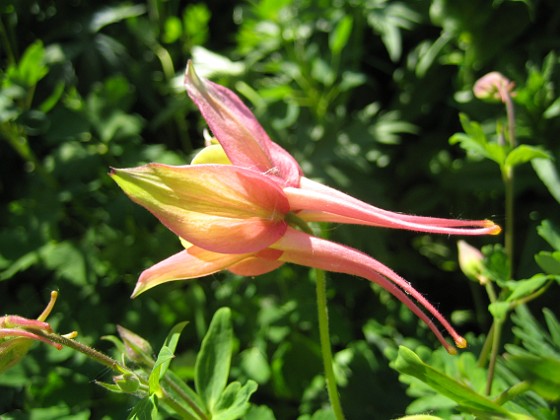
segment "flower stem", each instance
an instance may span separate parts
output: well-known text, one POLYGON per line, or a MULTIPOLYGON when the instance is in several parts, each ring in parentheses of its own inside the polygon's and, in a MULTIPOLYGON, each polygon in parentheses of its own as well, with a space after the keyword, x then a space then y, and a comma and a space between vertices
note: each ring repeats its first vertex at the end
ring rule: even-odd
POLYGON ((47 333, 37 329, 36 333, 46 338, 51 341, 73 349, 81 353, 116 372, 121 373, 126 373, 129 371, 117 361, 93 348, 74 340, 55 333, 47 333))
POLYGON ((486 395, 490 395, 491 393, 497 359, 500 346, 501 336, 503 321, 501 320, 495 319, 493 324, 492 345, 491 352, 487 374, 487 378, 486 387, 485 391, 486 395))
POLYGON ((333 367, 333 360, 331 348, 328 321, 328 312, 326 290, 326 276, 324 271, 315 269, 316 283, 316 289, 318 316, 321 350, 324 367, 326 384, 330 402, 336 419, 339 420, 345 419, 340 402, 333 367))

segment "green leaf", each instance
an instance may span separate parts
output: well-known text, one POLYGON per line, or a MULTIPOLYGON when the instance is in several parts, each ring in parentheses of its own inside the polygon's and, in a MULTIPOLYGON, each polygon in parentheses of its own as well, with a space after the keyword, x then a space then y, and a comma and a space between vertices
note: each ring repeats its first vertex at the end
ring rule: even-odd
POLYGON ((543 270, 549 274, 560 275, 560 251, 550 252, 542 251, 535 255, 535 259, 537 263, 543 270))
POLYGON ((547 308, 543 308, 543 312, 549 333, 550 333, 551 341, 554 344, 560 349, 560 324, 557 319, 552 312, 547 308))
POLYGON ((245 374, 250 378, 255 380, 261 384, 266 383, 270 379, 271 373, 270 366, 266 357, 260 349, 256 347, 253 347, 246 350, 241 353, 241 366, 245 374))
POLYGON ((514 167, 533 160, 534 159, 552 159, 551 155, 546 151, 541 148, 533 146, 525 145, 524 144, 518 146, 509 152, 507 156, 505 161, 505 165, 510 167, 514 167))
POLYGON ((30 87, 35 86, 48 72, 48 68, 44 63, 45 52, 43 44, 41 41, 36 41, 27 48, 24 53, 17 66, 18 67, 11 67, 7 70, 6 78, 21 86, 30 87))
POLYGON ((216 405, 214 413, 212 417, 213 420, 232 420, 242 418, 249 409, 250 407, 249 400, 251 396, 257 389, 257 382, 250 380, 242 387, 238 381, 229 384, 221 395, 216 405))
POLYGON ((158 355, 157 359, 151 372, 149 378, 149 390, 150 394, 154 394, 160 391, 160 380, 164 375, 168 367, 170 362, 174 357, 174 355, 172 351, 169 347, 163 346, 160 351, 158 355))
POLYGON ((230 318, 231 318, 231 313, 229 308, 221 308, 215 314, 210 325, 207 333, 202 342, 201 349, 197 357, 195 368, 195 388, 204 401, 209 413, 214 413, 216 405, 221 395, 224 390, 228 379, 232 353, 232 344, 233 336, 230 318))
POLYGON ((88 275, 87 264, 85 258, 78 245, 68 241, 62 242, 51 242, 47 244, 40 249, 40 256, 43 260, 46 267, 53 270, 58 276, 67 280, 78 286, 83 286, 87 284, 88 275))
POLYGON ((149 378, 149 382, 150 394, 158 392, 160 388, 160 381, 166 372, 172 359, 174 358, 174 354, 181 332, 187 324, 187 322, 181 322, 173 327, 166 339, 159 353, 149 378))
POLYGON ((497 244, 495 245, 487 245, 482 248, 482 252, 485 256, 484 265, 484 274, 492 281, 501 286, 510 279, 510 261, 504 249, 501 245, 497 244))
POLYGON ((530 354, 521 354, 517 355, 511 355, 506 359, 513 364, 513 368, 519 376, 530 382, 532 390, 536 392, 544 398, 551 401, 556 401, 560 400, 560 359, 548 356, 538 356, 530 354))
POLYGON ((142 399, 133 407, 131 412, 127 419, 130 420, 152 420, 158 418, 158 403, 156 395, 152 395, 142 399))
POLYGON ((539 289, 544 285, 550 280, 550 276, 542 274, 537 274, 529 279, 513 281, 509 281, 503 285, 513 291, 507 298, 507 302, 512 302, 527 296, 533 293, 539 289))
POLYGON ((353 23, 353 18, 349 15, 345 15, 338 23, 334 29, 329 35, 329 47, 333 55, 339 55, 342 50, 346 45, 351 34, 353 23))
POLYGON ((505 409, 486 397, 479 394, 464 384, 459 382, 445 374, 424 363, 413 351, 400 345, 397 358, 390 365, 400 373, 412 376, 425 383, 441 394, 455 401, 461 410, 486 418, 491 415, 509 419, 525 419, 525 416, 512 413, 505 409))
POLYGON ((170 44, 177 41, 181 37, 183 32, 182 21, 176 16, 170 16, 165 20, 164 24, 164 28, 162 38, 163 42, 170 44))
POLYGON ((265 406, 260 406, 252 405, 244 417, 244 420, 276 420, 273 411, 269 407, 265 406))
POLYGON ((548 220, 543 220, 537 229, 537 233, 551 245, 555 250, 560 251, 560 233, 556 227, 548 220))
POLYGON ((560 204, 560 177, 558 173, 557 169, 554 163, 551 159, 542 159, 536 158, 531 161, 532 166, 540 180, 541 180, 555 200, 560 204))
POLYGON ((462 148, 470 154, 479 155, 488 159, 492 160, 502 166, 504 163, 506 158, 505 153, 505 147, 496 143, 490 143, 487 137, 479 123, 470 120, 467 115, 461 113, 460 118, 461 124, 465 133, 456 133, 449 140, 450 144, 454 144, 459 143, 462 148))

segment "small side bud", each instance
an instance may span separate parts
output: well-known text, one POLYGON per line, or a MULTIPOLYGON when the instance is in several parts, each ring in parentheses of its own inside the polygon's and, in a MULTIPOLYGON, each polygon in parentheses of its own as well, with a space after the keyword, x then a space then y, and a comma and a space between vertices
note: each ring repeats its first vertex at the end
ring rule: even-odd
POLYGON ((140 382, 137 376, 132 374, 125 374, 113 377, 114 383, 125 393, 134 393, 138 390, 140 386, 140 382))
POLYGON ((150 366, 154 363, 152 355, 153 355, 153 350, 150 344, 144 339, 136 334, 121 326, 117 326, 118 333, 125 345, 125 350, 127 358, 133 362, 142 365, 150 366))

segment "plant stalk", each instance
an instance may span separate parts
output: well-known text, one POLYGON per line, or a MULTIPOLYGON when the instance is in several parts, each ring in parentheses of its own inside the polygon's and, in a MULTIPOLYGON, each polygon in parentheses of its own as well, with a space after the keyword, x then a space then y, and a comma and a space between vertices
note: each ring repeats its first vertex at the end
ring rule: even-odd
POLYGON ((316 285, 316 290, 318 314, 318 319, 320 338, 321 350, 324 367, 326 384, 330 402, 336 419, 343 420, 344 416, 340 402, 334 373, 332 352, 331 350, 328 320, 328 312, 326 290, 326 276, 324 271, 315 269, 316 285))

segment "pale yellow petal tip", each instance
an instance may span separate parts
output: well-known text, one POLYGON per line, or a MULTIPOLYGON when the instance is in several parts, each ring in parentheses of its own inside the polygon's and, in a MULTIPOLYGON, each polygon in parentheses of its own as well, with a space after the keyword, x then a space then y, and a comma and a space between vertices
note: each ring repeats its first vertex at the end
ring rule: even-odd
POLYGON ((137 297, 142 293, 147 290, 147 288, 145 284, 138 282, 135 287, 131 295, 132 300, 133 299, 137 297))
POLYGON ((486 220, 485 222, 485 226, 489 228, 489 234, 493 235, 497 235, 501 233, 502 229, 499 225, 495 224, 494 222, 490 220, 486 220))

